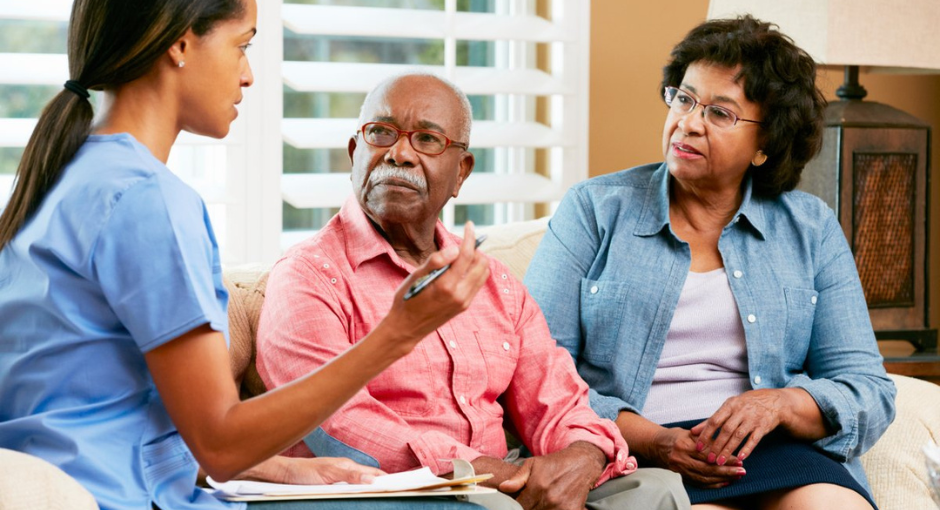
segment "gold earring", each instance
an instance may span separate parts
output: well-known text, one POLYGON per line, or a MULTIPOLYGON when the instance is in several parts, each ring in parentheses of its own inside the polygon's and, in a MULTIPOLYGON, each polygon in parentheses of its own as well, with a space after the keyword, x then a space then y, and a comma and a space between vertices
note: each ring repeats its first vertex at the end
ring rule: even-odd
POLYGON ((758 167, 764 164, 767 160, 767 156, 762 150, 758 150, 755 156, 752 160, 752 166, 758 167))

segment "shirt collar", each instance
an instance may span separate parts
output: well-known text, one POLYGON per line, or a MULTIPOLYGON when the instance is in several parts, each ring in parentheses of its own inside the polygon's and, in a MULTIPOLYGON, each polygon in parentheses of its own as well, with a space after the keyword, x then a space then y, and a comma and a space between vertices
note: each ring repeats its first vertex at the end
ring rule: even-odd
MULTIPOLYGON (((670 175, 664 162, 652 175, 647 190, 647 195, 640 218, 634 231, 634 235, 641 236, 649 236, 656 235, 670 224, 669 207, 669 195, 670 175)), ((753 184, 749 173, 745 178, 745 191, 742 203, 732 221, 737 222, 742 218, 745 224, 750 226, 754 234, 760 239, 764 239, 765 223, 762 201, 753 197, 753 184)))
MULTIPOLYGON (((414 270, 413 266, 401 259, 377 228, 367 216, 354 196, 350 196, 344 204, 338 214, 344 233, 347 256, 354 271, 364 262, 383 256, 387 256, 391 262, 409 272, 414 270)), ((435 240, 439 250, 458 243, 454 236, 447 231, 439 219, 435 226, 435 240)))

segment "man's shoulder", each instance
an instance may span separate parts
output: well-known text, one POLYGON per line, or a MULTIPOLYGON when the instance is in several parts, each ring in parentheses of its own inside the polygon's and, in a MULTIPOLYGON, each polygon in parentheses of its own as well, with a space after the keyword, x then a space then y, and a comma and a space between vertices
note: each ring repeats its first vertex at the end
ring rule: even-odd
POLYGON ((315 268, 325 265, 339 268, 339 262, 346 259, 344 235, 341 223, 335 215, 324 227, 311 236, 287 249, 277 264, 299 264, 315 268))

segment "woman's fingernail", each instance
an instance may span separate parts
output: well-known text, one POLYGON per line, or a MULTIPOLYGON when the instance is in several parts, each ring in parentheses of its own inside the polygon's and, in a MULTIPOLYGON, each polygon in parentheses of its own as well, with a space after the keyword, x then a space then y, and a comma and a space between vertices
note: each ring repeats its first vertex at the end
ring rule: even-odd
POLYGON ((721 466, 725 464, 726 460, 727 460, 725 456, 722 455, 717 458, 717 464, 721 466))
POLYGON ((743 463, 744 460, 747 456, 747 454, 743 452, 740 452, 737 457, 738 457, 738 460, 743 463))
POLYGON ((700 440, 696 445, 696 450, 700 452, 704 449, 704 445, 700 440))
POLYGON ((707 462, 710 463, 714 463, 716 459, 716 455, 713 453, 709 453, 707 458, 707 462))
POLYGON ((742 476, 746 475, 746 470, 742 468, 736 471, 736 474, 740 477, 744 477, 742 476))
POLYGON ((730 486, 730 482, 726 482, 726 483, 721 484, 720 483, 719 488, 723 488, 728 486, 729 484, 730 486))

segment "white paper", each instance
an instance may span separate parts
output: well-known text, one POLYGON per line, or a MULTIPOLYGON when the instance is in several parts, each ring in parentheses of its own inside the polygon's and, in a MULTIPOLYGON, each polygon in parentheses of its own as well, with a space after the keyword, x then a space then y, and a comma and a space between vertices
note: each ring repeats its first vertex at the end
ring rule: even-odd
POLYGON ((427 466, 420 469, 375 477, 372 484, 354 484, 340 483, 329 485, 294 485, 237 480, 221 483, 214 481, 211 477, 207 477, 207 482, 215 489, 228 496, 243 496, 266 495, 272 496, 306 494, 347 494, 371 492, 386 492, 416 490, 446 482, 449 480, 435 476, 427 466))

